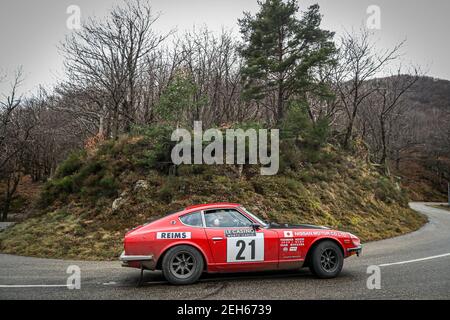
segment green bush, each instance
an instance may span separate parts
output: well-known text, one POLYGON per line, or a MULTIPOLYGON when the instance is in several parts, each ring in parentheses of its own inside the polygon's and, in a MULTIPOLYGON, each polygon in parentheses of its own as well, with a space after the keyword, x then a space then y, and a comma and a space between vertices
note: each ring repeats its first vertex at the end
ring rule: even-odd
POLYGON ((113 140, 109 140, 105 141, 99 145, 97 153, 99 155, 106 155, 111 154, 115 145, 115 141, 113 140))
POLYGON ((63 178, 48 181, 45 185, 40 197, 39 201, 39 205, 44 208, 52 204, 57 198, 61 196, 65 196, 73 192, 73 176, 68 176, 63 178))
POLYGON ((397 202, 406 207, 408 204, 408 196, 406 192, 402 190, 393 182, 387 177, 381 176, 377 181, 375 187, 375 197, 380 200, 386 203, 393 203, 397 202))
POLYGON ((112 196, 117 194, 117 190, 118 188, 117 183, 114 177, 110 175, 107 175, 102 178, 99 182, 99 186, 102 190, 101 194, 105 196, 112 196))
POLYGON ((66 160, 61 163, 58 167, 56 171, 55 178, 62 178, 71 175, 81 168, 83 164, 83 159, 85 156, 85 152, 83 151, 78 151, 70 154, 66 160))
POLYGON ((56 180, 53 185, 54 188, 56 193, 71 193, 74 191, 74 187, 73 182, 74 181, 72 176, 67 176, 59 180, 56 180))
POLYGON ((280 172, 283 173, 287 172, 289 170, 293 170, 295 171, 300 170, 305 159, 301 150, 290 140, 285 140, 280 142, 280 172))
POLYGON ((176 142, 171 141, 171 136, 174 129, 172 127, 164 125, 154 125, 156 126, 138 127, 134 128, 134 134, 142 135, 143 139, 139 143, 140 147, 144 150, 134 155, 132 160, 135 165, 141 166, 147 169, 155 169, 166 173, 172 164, 171 157, 171 152, 176 142))
POLYGON ((56 199, 70 195, 79 193, 82 196, 95 196, 96 200, 100 196, 114 196, 117 192, 117 185, 115 179, 110 175, 105 176, 106 171, 106 165, 104 161, 96 160, 92 160, 83 165, 73 165, 76 163, 75 158, 72 156, 64 162, 64 166, 61 167, 60 175, 55 175, 55 178, 47 182, 41 195, 40 203, 42 207, 47 207, 52 204, 56 199), (66 176, 61 176, 62 174, 66 174, 66 176), (73 170, 76 166, 77 170, 73 170))
POLYGON ((314 125, 309 128, 305 133, 305 139, 309 147, 316 149, 323 147, 326 143, 328 139, 329 135, 329 128, 330 128, 328 119, 324 118, 319 118, 314 125))
POLYGON ((289 106, 288 112, 282 121, 281 128, 281 139, 295 141, 297 146, 301 146, 305 148, 315 149, 318 150, 326 144, 329 136, 330 127, 328 119, 324 118, 319 118, 313 123, 309 116, 306 104, 298 101, 293 101, 289 106))

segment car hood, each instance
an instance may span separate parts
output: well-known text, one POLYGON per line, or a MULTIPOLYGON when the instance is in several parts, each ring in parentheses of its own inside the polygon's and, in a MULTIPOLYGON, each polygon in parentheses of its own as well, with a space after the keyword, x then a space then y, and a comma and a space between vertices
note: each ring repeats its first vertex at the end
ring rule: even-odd
POLYGON ((314 225, 306 224, 281 224, 271 222, 268 226, 268 229, 316 229, 329 230, 330 228, 323 226, 314 225))

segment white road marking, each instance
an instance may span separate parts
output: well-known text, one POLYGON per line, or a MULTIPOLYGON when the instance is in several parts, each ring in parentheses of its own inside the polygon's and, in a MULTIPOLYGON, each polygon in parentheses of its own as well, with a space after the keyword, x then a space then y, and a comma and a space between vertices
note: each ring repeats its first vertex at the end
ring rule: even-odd
POLYGON ((423 261, 440 258, 450 256, 450 253, 445 253, 447 254, 444 254, 433 256, 417 259, 405 261, 398 262, 392 263, 383 264, 379 265, 379 267, 383 267, 388 266, 405 264, 417 262, 423 261))
POLYGON ((0 288, 37 288, 54 287, 68 287, 68 285, 0 285, 0 288))

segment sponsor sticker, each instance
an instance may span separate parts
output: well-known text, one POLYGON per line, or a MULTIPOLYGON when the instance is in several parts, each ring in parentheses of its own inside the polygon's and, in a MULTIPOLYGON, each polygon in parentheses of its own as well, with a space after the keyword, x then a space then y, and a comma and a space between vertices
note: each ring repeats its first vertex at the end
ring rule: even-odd
POLYGON ((344 237, 346 234, 342 232, 338 231, 329 231, 320 230, 316 231, 296 231, 295 234, 296 237, 315 236, 321 236, 319 235, 327 236, 331 236, 344 237))
POLYGON ((284 237, 287 238, 291 238, 295 235, 293 235, 293 231, 284 231, 284 237))
POLYGON ((191 239, 191 232, 157 232, 157 239, 191 239))
POLYGON ((254 229, 228 229, 230 230, 225 230, 225 235, 227 238, 236 237, 255 237, 256 235, 256 233, 254 229))

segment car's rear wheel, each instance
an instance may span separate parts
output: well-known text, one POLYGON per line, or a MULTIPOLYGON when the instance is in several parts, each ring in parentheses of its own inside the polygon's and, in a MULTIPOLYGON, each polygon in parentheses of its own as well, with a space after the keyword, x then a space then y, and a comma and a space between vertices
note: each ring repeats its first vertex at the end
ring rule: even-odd
POLYGON ((313 274, 320 278, 333 278, 337 276, 341 272, 343 265, 344 257, 342 251, 336 243, 332 241, 323 241, 318 244, 313 250, 310 263, 310 269, 313 274))
POLYGON ((204 264, 202 255, 198 250, 190 246, 181 245, 171 248, 164 256, 162 263, 162 270, 164 276, 170 283, 180 285, 191 284, 197 281, 200 277, 203 271, 204 264))

